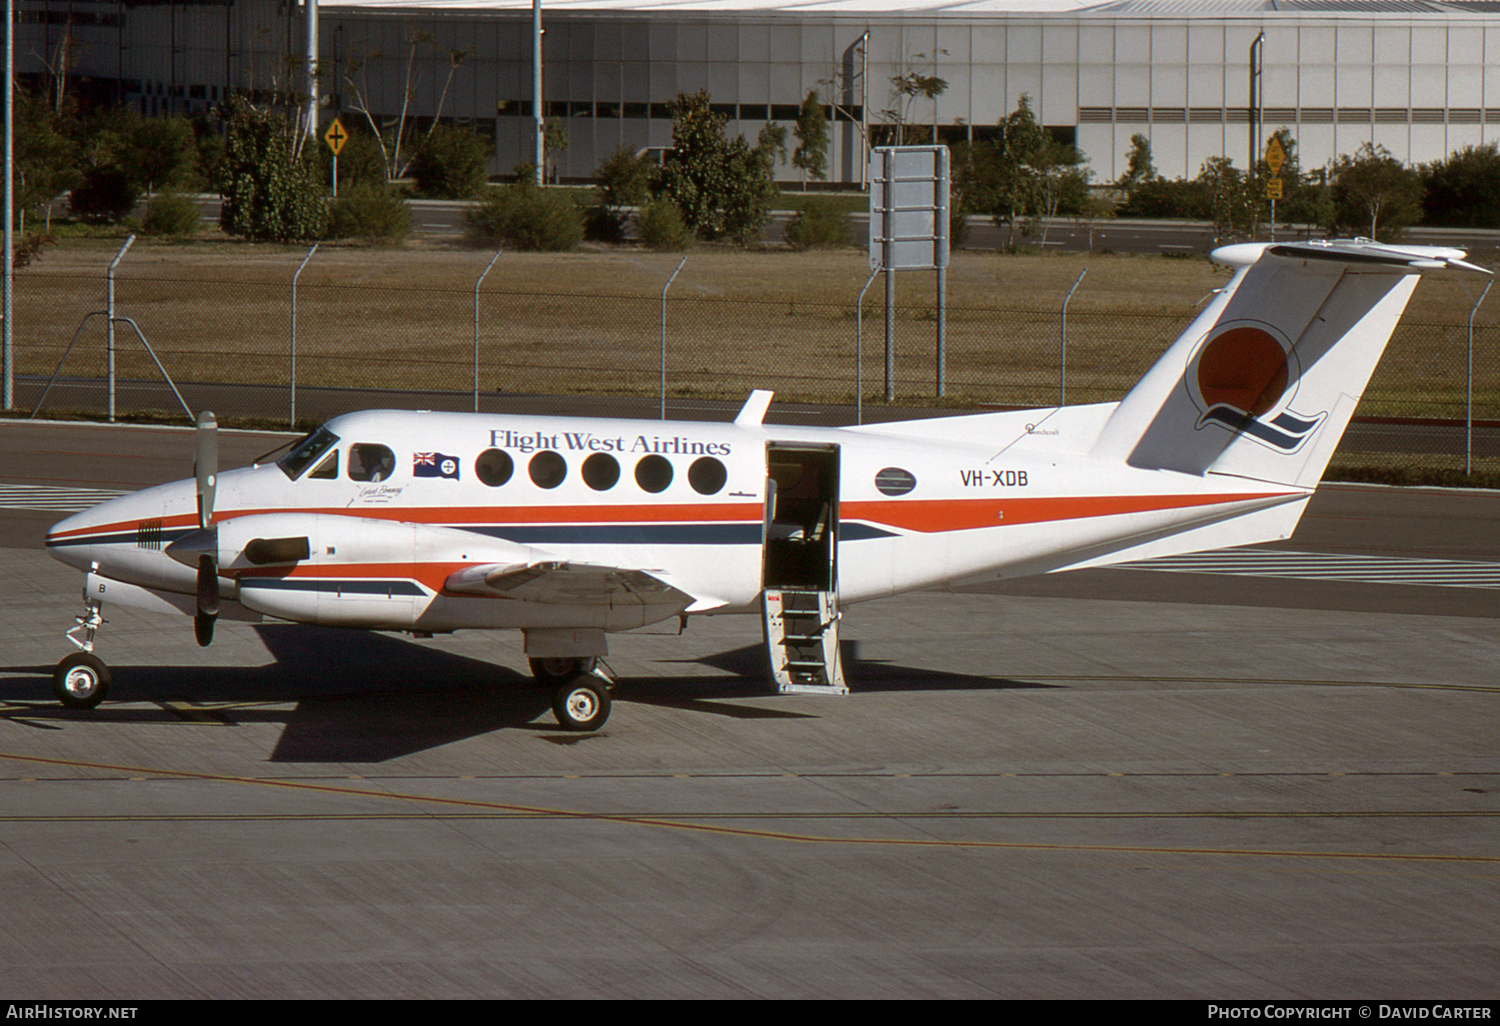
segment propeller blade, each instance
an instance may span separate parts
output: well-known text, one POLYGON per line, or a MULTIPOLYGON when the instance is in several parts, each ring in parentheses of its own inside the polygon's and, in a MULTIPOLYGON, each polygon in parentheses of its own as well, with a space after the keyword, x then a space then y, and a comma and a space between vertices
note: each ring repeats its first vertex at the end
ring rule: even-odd
POLYGON ((198 415, 196 437, 195 466, 194 472, 196 477, 199 521, 200 529, 208 529, 211 524, 215 498, 218 463, 217 426, 214 413, 204 410, 198 415))
POLYGON ((200 647, 208 647, 212 641, 216 617, 199 613, 194 616, 194 626, 195 638, 200 647))
POLYGON ((200 647, 207 647, 212 641, 214 626, 220 607, 220 592, 217 569, 214 557, 205 552, 199 557, 197 577, 197 612, 194 619, 195 636, 200 647))

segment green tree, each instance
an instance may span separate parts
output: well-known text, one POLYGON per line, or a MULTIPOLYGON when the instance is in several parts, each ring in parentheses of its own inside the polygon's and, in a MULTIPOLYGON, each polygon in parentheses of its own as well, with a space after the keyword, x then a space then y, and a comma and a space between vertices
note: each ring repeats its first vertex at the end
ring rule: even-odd
POLYGON ((793 130, 798 143, 792 155, 792 164, 804 172, 804 184, 808 178, 823 180, 826 176, 829 139, 826 113, 817 90, 809 92, 803 103, 793 130))
POLYGON ((557 156, 570 147, 570 140, 564 124, 560 118, 552 117, 545 122, 543 134, 543 144, 544 162, 550 165, 549 171, 551 179, 555 182, 558 174, 557 156))
POLYGON ((1253 236, 1258 227, 1261 198, 1264 194, 1263 184, 1257 193, 1258 177, 1246 175, 1241 169, 1235 168, 1231 157, 1220 156, 1208 158, 1204 163, 1198 179, 1206 195, 1209 219, 1213 221, 1215 238, 1220 241, 1226 241, 1238 235, 1253 236))
POLYGON ((1500 227, 1500 143, 1491 141, 1479 146, 1470 145, 1422 168, 1420 174, 1425 193, 1423 202, 1425 223, 1452 227, 1489 228, 1500 227))
POLYGON ((705 240, 728 238, 745 245, 758 238, 776 193, 772 174, 778 151, 784 146, 785 130, 768 125, 752 148, 741 135, 730 141, 724 135, 725 116, 712 111, 707 90, 693 94, 679 94, 670 107, 673 115, 673 149, 652 175, 652 194, 670 199, 694 233, 705 240))
POLYGON ((293 241, 321 237, 327 217, 325 196, 314 159, 302 154, 296 121, 279 111, 254 105, 240 96, 231 101, 226 151, 218 172, 217 185, 222 197, 221 226, 225 232, 258 240, 293 241))
POLYGON ((1383 241, 1397 240, 1407 226, 1417 223, 1422 215, 1423 186, 1419 174, 1397 160, 1382 145, 1365 143, 1354 156, 1342 155, 1334 165, 1331 185, 1337 224, 1383 241))
MULTIPOLYGON (((947 90, 949 83, 935 74, 929 75, 913 70, 892 77, 891 82, 894 94, 893 106, 881 114, 891 124, 890 145, 918 145, 928 141, 935 142, 936 122, 936 107, 934 103, 934 120, 930 130, 925 125, 919 130, 911 122, 912 108, 918 96, 933 101, 947 90)), ((925 59, 926 54, 916 54, 917 59, 925 59)))
POLYGON ((418 49, 426 48, 428 63, 440 51, 433 33, 417 30, 408 35, 403 94, 399 113, 392 132, 382 132, 382 119, 370 110, 368 71, 371 62, 382 60, 386 55, 379 50, 352 53, 343 63, 349 109, 363 116, 381 153, 386 180, 404 177, 424 140, 431 136, 442 118, 447 96, 456 73, 475 52, 473 48, 447 51, 446 56, 449 67, 432 116, 431 125, 421 140, 412 140, 406 131, 413 101, 418 92, 421 77, 417 64, 418 49))
POLYGON ((1154 165, 1150 141, 1145 135, 1137 133, 1131 136, 1131 149, 1126 153, 1127 167, 1125 173, 1118 179, 1117 186, 1131 195, 1139 185, 1157 179, 1157 173, 1154 165))
POLYGON ((77 168, 79 148, 70 135, 69 117, 58 113, 53 105, 43 98, 17 91, 14 101, 16 126, 13 143, 15 159, 14 172, 15 207, 19 218, 23 220, 27 209, 45 205, 50 219, 50 199, 73 187, 81 180, 77 168))
POLYGON ((118 160, 135 185, 148 195, 159 189, 173 189, 187 184, 198 173, 198 150, 197 135, 191 120, 184 117, 138 118, 122 145, 118 160))
MULTIPOLYGON (((1055 212, 1062 200, 1065 173, 1082 159, 1076 149, 1058 143, 1036 122, 1028 94, 1021 95, 1016 110, 1000 121, 998 139, 961 148, 954 177, 961 205, 964 211, 990 214, 997 225, 1009 228, 1006 248, 1013 248, 1015 231, 1027 216, 1043 216, 1050 207, 1055 212)), ((1082 184, 1079 180, 1078 191, 1081 200, 1082 184)))

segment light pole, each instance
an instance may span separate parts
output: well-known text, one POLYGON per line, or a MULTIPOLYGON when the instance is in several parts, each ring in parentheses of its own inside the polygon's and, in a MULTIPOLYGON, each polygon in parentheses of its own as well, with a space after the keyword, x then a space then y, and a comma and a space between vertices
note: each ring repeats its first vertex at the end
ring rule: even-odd
POLYGON ((5 60, 3 98, 3 111, 5 124, 3 210, 3 308, 0 313, 3 318, 3 368, 3 407, 8 410, 14 407, 13 314, 14 206, 14 0, 5 0, 5 60))
POLYGON ((542 45, 541 0, 532 0, 533 78, 532 86, 533 96, 535 184, 541 186, 544 181, 544 163, 545 155, 544 146, 545 124, 543 110, 542 45))
POLYGON ((1253 176, 1259 158, 1262 121, 1263 102, 1262 89, 1262 69, 1264 33, 1260 32, 1252 43, 1249 52, 1249 160, 1247 166, 1247 173, 1253 176))

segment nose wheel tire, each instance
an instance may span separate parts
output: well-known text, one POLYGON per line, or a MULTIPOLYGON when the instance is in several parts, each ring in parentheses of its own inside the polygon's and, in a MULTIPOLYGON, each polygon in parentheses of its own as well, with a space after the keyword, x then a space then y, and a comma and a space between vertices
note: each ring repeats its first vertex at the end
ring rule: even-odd
POLYGON ((603 681, 590 677, 582 677, 556 687, 552 708, 558 722, 565 730, 581 732, 599 730, 608 719, 611 708, 611 699, 603 681))
POLYGON ((77 652, 61 660, 54 671, 53 680, 54 693, 63 706, 74 709, 92 709, 106 697, 111 681, 111 674, 105 663, 90 653, 77 652))

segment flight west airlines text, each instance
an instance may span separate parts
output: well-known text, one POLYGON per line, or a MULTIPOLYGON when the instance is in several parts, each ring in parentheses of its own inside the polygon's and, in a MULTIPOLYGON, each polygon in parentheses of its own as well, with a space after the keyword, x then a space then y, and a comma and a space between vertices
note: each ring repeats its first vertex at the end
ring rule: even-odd
POLYGON ((726 442, 704 442, 681 436, 638 435, 634 437, 597 435, 590 432, 568 432, 518 431, 511 429, 495 429, 490 431, 490 445, 497 448, 513 449, 523 454, 546 450, 558 450, 641 454, 730 456, 733 444, 726 442))

